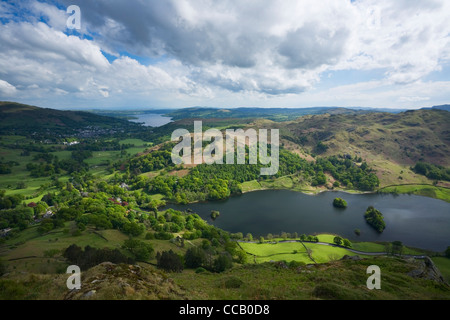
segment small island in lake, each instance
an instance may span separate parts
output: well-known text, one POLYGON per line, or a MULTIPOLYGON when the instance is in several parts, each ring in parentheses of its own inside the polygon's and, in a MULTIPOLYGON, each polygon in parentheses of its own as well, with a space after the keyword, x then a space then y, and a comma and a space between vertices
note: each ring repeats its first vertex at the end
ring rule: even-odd
POLYGON ((384 218, 381 212, 373 207, 374 206, 369 206, 365 213, 365 218, 368 224, 369 224, 374 228, 381 234, 384 230, 386 226, 384 220, 384 218))
POLYGON ((340 198, 335 198, 333 202, 333 206, 339 208, 345 208, 347 207, 347 203, 344 199, 340 198))
POLYGON ((220 212, 216 210, 212 210, 214 211, 211 211, 211 216, 212 220, 216 220, 220 215, 220 212))

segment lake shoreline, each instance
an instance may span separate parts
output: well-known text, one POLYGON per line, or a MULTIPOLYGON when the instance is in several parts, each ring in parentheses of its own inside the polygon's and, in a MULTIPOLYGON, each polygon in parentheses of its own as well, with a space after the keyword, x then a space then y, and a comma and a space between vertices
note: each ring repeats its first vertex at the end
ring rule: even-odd
POLYGON ((442 251, 448 244, 450 225, 450 218, 447 214, 448 210, 448 203, 434 199, 415 195, 402 195, 398 196, 373 192, 352 192, 336 190, 319 190, 315 193, 284 189, 273 189, 248 190, 239 196, 233 196, 221 201, 203 201, 184 205, 168 204, 166 208, 171 208, 182 211, 189 209, 196 213, 213 225, 230 232, 236 232, 251 233, 255 235, 277 234, 283 231, 310 234, 326 233, 331 234, 340 234, 351 241, 388 242, 400 240, 409 246, 436 251, 442 251), (385 217, 387 229, 380 235, 368 225, 364 218, 364 213, 368 206, 373 206, 380 210, 385 217), (332 202, 335 197, 345 198, 349 205, 345 210, 338 210, 333 207, 332 202), (214 221, 210 221, 211 210, 217 210, 222 214, 214 221), (354 229, 361 229, 361 236, 354 236, 354 229))

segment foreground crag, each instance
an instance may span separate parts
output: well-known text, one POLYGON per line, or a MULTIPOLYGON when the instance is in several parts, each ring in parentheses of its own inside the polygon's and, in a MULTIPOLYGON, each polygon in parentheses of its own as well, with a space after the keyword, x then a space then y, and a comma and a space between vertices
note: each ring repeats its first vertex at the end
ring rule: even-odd
POLYGON ((172 282, 174 281, 158 271, 153 271, 136 265, 116 264, 105 262, 93 268, 82 274, 82 286, 80 290, 71 290, 65 295, 64 299, 68 300, 99 299, 150 299, 148 300, 173 299, 182 300, 186 299, 185 292, 172 282))

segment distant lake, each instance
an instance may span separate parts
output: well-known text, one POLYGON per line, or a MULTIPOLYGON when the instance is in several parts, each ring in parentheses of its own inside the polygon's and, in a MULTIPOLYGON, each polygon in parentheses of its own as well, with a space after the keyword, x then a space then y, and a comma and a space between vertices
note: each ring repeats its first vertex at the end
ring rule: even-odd
POLYGON ((155 127, 159 127, 171 122, 172 122, 172 118, 171 117, 167 117, 160 114, 144 113, 146 114, 141 114, 133 115, 131 116, 138 118, 136 119, 130 119, 130 121, 139 123, 143 123, 146 126, 155 127))
POLYGON ((308 195, 303 193, 285 190, 265 190, 252 192, 232 197, 225 201, 215 202, 197 203, 186 205, 170 205, 166 206, 179 210, 185 210, 189 208, 214 225, 222 229, 233 233, 240 232, 244 234, 251 233, 256 236, 286 232, 302 234, 325 233, 335 233, 354 241, 402 241, 405 245, 438 251, 444 251, 450 244, 450 203, 435 199, 413 195, 369 194, 349 194, 341 192, 324 192, 317 195, 308 195), (379 234, 365 222, 364 214, 370 204, 382 212, 386 223, 386 228, 382 234, 379 234), (338 209, 333 207, 332 202, 337 197, 345 199, 349 206, 345 209, 338 209), (212 210, 220 210, 220 216, 213 222, 209 216, 212 210), (355 229, 361 229, 361 236, 354 235, 355 229))

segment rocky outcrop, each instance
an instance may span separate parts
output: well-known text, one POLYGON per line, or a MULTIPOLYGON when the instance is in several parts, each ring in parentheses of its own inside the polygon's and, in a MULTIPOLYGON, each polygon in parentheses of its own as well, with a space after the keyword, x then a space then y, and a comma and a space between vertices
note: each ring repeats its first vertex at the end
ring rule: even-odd
POLYGON ((142 299, 146 300, 171 299, 182 300, 187 299, 185 292, 163 273, 158 271, 136 265, 116 264, 105 262, 82 273, 81 278, 81 289, 78 290, 74 289, 70 291, 65 295, 64 299, 69 300, 99 300, 128 299, 142 299))
POLYGON ((429 257, 426 257, 422 260, 416 260, 418 267, 415 269, 409 272, 408 275, 414 278, 420 278, 429 280, 433 280, 439 283, 443 283, 446 284, 446 282, 439 270, 434 263, 429 257))

